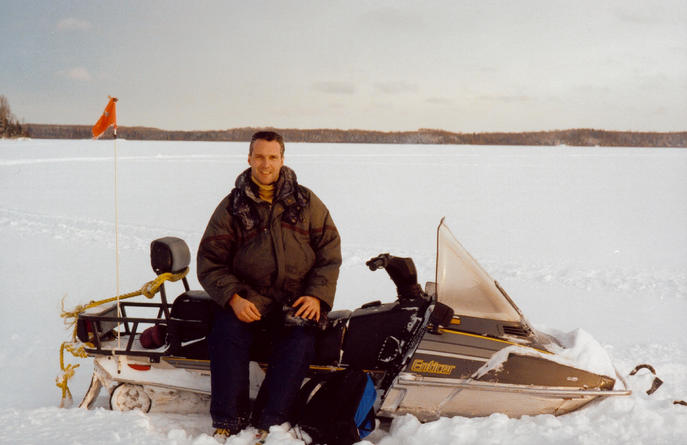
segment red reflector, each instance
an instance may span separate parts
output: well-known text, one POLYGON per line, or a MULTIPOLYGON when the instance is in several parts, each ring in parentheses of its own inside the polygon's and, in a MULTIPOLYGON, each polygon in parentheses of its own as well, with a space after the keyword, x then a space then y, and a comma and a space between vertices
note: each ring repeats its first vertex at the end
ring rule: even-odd
POLYGON ((129 367, 135 370, 141 371, 145 371, 150 370, 151 366, 150 365, 132 364, 128 364, 129 367))

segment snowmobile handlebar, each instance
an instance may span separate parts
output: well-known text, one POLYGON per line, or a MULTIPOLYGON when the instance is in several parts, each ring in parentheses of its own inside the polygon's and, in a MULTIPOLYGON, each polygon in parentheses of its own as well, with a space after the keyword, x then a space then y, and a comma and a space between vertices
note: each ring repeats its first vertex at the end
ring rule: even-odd
POLYGON ((423 296, 423 292, 418 284, 416 268, 412 259, 393 256, 387 253, 384 253, 372 258, 365 263, 373 271, 383 268, 385 269, 396 286, 399 298, 404 299, 414 299, 423 296))
POLYGON ((390 258, 390 254, 384 253, 370 259, 366 263, 366 264, 372 272, 381 268, 386 268, 390 258))

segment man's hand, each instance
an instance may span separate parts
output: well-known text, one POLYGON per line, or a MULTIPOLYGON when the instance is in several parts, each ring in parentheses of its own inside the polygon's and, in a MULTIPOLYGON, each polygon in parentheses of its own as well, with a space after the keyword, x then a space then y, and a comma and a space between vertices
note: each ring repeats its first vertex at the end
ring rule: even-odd
POLYGON ((230 306, 239 320, 246 323, 250 323, 261 319, 261 315, 257 307, 250 301, 236 294, 235 293, 229 301, 230 306))
POLYGON ((320 301, 318 298, 310 296, 302 296, 293 303, 292 307, 300 306, 294 315, 297 317, 301 317, 307 319, 319 321, 320 315, 320 301))

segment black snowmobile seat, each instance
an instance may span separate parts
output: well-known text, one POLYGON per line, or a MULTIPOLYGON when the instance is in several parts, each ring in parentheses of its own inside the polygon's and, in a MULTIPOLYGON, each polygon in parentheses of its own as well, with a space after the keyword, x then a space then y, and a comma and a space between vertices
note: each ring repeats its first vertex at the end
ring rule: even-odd
POLYGON ((421 313, 422 305, 408 304, 402 304, 398 302, 383 304, 365 305, 352 313, 344 339, 342 363, 363 369, 373 369, 394 365, 401 357, 403 345, 407 342, 421 321, 421 313))
POLYGON ((176 298, 173 303, 168 324, 167 340, 170 344, 172 353, 189 358, 205 359, 208 355, 207 348, 207 337, 210 331, 215 311, 220 308, 215 301, 204 291, 191 290, 183 293, 176 298))
POLYGON ((165 273, 178 273, 183 271, 189 266, 191 258, 190 251, 187 244, 183 239, 169 236, 152 241, 151 246, 151 265, 155 273, 158 275, 165 273))
POLYGON ((327 313, 327 321, 326 328, 322 331, 318 332, 315 345, 315 355, 313 364, 324 366, 339 366, 341 358, 341 351, 348 322, 352 313, 350 310, 338 310, 327 313))
MULTIPOLYGON (((195 359, 208 359, 208 338, 216 311, 222 310, 210 296, 204 291, 193 290, 184 292, 175 299, 172 306, 170 319, 168 320, 167 341, 170 345, 170 351, 173 355, 195 359)), ((340 310, 328 313, 328 320, 326 329, 318 332, 316 340, 314 364, 326 366, 336 366, 340 362, 342 346, 347 324, 352 312, 348 310, 340 310)), ((251 359, 257 361, 266 361, 269 355, 271 336, 258 334, 251 352, 251 359)))
POLYGON ((339 321, 340 320, 348 320, 350 317, 352 313, 350 310, 339 310, 335 311, 332 311, 327 314, 327 318, 329 323, 334 323, 339 321))

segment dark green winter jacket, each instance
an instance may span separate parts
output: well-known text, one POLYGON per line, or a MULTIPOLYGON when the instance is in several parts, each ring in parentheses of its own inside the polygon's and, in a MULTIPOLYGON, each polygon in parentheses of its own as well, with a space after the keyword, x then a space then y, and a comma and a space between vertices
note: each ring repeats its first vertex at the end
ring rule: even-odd
POLYGON ((250 167, 237 178, 235 187, 229 195, 222 200, 211 217, 200 243, 197 258, 197 272, 200 283, 210 296, 224 308, 235 293, 254 303, 263 315, 304 295, 317 297, 324 303, 322 310, 330 310, 333 304, 341 260, 340 237, 327 208, 313 192, 297 183, 295 173, 283 165, 275 187, 272 204, 260 199, 257 185, 251 181, 250 167))

